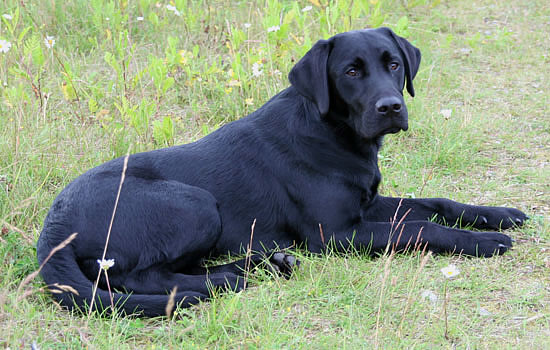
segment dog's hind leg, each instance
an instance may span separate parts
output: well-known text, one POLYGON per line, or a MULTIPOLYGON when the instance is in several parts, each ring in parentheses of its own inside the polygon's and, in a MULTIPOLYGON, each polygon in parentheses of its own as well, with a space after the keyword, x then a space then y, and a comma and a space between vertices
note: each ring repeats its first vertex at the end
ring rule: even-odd
MULTIPOLYGON (((242 289, 244 283, 242 277, 230 271, 223 271, 199 275, 186 274, 186 269, 200 264, 203 258, 209 256, 221 234, 222 226, 216 200, 211 193, 203 189, 174 181, 144 179, 129 175, 125 181, 118 206, 106 255, 106 259, 114 259, 115 265, 108 270, 109 284, 112 289, 130 292, 141 295, 154 295, 165 294, 177 286, 178 292, 198 293, 202 295, 211 295, 211 287, 238 290, 242 289)), ((82 212, 83 218, 77 218, 86 223, 74 229, 81 232, 75 241, 76 259, 81 269, 90 280, 99 274, 97 258, 101 256, 105 240, 105 230, 91 224, 102 218, 109 218, 109 206, 92 206, 85 201, 82 212)), ((99 203, 110 203, 113 197, 110 191, 94 190, 105 186, 96 183, 90 198, 99 203)), ((98 287, 105 290, 108 286, 103 273, 98 287)))
POLYGON ((198 275, 194 275, 171 272, 165 268, 151 268, 145 271, 134 272, 126 277, 124 286, 137 294, 165 294, 177 286, 177 291, 188 291, 208 295, 212 294, 213 289, 217 289, 239 291, 244 288, 244 281, 243 277, 231 272, 224 271, 224 272, 209 273, 198 275))

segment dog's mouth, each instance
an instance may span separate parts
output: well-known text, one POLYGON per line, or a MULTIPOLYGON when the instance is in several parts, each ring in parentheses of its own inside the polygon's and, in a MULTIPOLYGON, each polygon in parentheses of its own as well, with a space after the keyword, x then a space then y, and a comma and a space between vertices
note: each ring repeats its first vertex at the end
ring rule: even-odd
POLYGON ((407 131, 408 129, 408 125, 398 126, 396 126, 394 125, 382 131, 382 134, 395 134, 401 131, 407 131))
POLYGON ((406 117, 399 120, 387 120, 389 119, 381 120, 373 120, 357 127, 357 134, 361 135, 364 139, 372 139, 389 134, 395 134, 401 131, 408 131, 408 123, 406 117))
POLYGON ((387 134, 394 134, 399 132, 404 129, 399 127, 392 127, 387 129, 382 133, 387 134))
POLYGON ((401 114, 392 118, 383 119, 378 122, 381 128, 379 129, 381 130, 380 135, 393 134, 399 133, 401 131, 408 131, 408 122, 406 114, 401 114))
POLYGON ((366 140, 371 140, 378 137, 390 134, 394 134, 398 133, 404 129, 400 127, 394 126, 384 129, 372 134, 362 135, 362 137, 366 140))

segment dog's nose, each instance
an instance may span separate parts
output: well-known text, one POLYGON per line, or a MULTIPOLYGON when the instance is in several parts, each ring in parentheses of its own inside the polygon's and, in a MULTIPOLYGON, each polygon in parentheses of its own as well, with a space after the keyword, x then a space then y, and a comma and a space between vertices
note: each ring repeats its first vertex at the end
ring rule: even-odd
POLYGON ((385 97, 381 98, 376 102, 375 107, 376 111, 380 114, 383 115, 395 113, 399 113, 402 109, 402 105, 401 100, 397 97, 394 96, 390 97, 385 97))

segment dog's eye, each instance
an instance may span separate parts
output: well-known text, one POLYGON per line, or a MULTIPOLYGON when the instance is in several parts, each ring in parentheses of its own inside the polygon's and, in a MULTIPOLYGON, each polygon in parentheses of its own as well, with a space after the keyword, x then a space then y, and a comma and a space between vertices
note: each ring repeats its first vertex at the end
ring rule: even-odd
POLYGON ((349 76, 350 76, 354 77, 359 75, 358 71, 356 69, 352 68, 350 69, 345 73, 349 76))
POLYGON ((391 65, 389 66, 391 70, 395 71, 396 70, 399 68, 399 64, 397 62, 393 62, 389 64, 391 65))

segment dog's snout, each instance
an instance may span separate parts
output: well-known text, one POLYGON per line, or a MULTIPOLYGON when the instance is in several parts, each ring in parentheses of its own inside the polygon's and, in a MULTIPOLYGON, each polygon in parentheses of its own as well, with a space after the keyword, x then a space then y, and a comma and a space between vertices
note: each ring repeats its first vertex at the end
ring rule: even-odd
POLYGON ((402 108, 402 103, 400 99, 397 97, 394 96, 390 97, 385 97, 381 98, 376 102, 375 106, 376 112, 382 115, 385 115, 389 113, 391 114, 400 112, 402 108))

